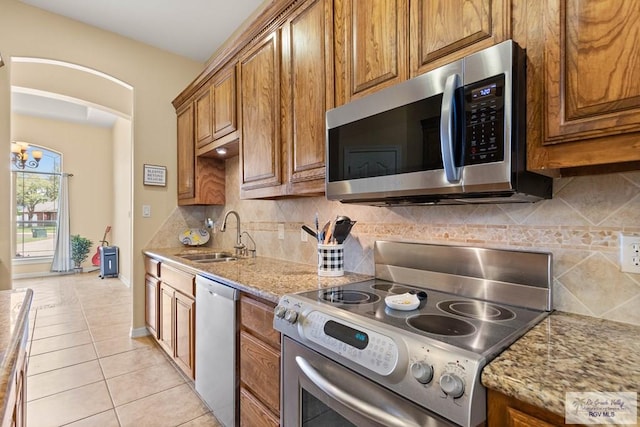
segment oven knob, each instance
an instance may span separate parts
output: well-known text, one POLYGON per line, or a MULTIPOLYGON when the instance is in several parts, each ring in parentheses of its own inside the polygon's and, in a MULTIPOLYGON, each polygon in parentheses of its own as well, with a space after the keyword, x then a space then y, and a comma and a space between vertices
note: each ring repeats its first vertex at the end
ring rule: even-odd
POLYGON ((276 317, 281 319, 285 317, 286 309, 285 307, 281 306, 277 306, 274 311, 274 313, 276 317))
POLYGON ((292 324, 294 324, 296 321, 298 316, 297 312, 296 312, 292 310, 286 310, 286 312, 284 318, 286 321, 292 324))
POLYGON ((427 363, 421 362, 416 362, 411 365, 410 369, 412 376, 419 382, 422 384, 426 384, 430 383, 433 378, 433 367, 427 363))
POLYGON ((456 375, 451 373, 444 373, 440 378, 439 383, 442 390, 448 395, 454 398, 460 398, 464 393, 464 384, 462 380, 456 375))

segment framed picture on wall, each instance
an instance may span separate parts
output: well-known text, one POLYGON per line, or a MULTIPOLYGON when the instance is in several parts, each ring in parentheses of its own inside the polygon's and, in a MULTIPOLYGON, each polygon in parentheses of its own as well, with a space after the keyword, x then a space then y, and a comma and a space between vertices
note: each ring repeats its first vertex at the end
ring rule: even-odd
POLYGON ((166 167, 154 165, 144 164, 143 183, 144 185, 161 186, 166 186, 166 167))

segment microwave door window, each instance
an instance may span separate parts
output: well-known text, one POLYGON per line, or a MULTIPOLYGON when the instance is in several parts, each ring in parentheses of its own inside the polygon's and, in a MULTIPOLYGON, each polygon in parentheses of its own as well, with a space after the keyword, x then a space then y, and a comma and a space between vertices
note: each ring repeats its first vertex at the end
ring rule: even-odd
POLYGON ((337 167, 329 167, 329 181, 337 181, 442 169, 442 159, 440 145, 440 106, 442 94, 425 99, 333 128, 329 130, 329 163, 337 167))

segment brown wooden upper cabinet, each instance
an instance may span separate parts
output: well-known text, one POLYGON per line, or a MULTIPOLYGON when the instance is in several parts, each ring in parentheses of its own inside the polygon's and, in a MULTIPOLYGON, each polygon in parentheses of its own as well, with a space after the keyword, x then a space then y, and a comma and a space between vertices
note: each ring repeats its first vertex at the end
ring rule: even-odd
POLYGON ((415 76, 470 54, 479 50, 501 42, 509 38, 510 30, 510 0, 422 0, 420 1, 410 1, 410 55, 411 75, 415 76))
POLYGON ((350 100, 398 83, 479 50, 508 39, 510 35, 511 9, 509 0, 335 0, 336 86, 336 103, 342 105, 350 100))
POLYGON ((334 30, 335 34, 336 104, 341 105, 356 97, 365 95, 406 80, 409 76, 407 44, 408 40, 409 10, 408 0, 335 0, 334 30))
POLYGON ((241 170, 241 191, 281 185, 280 113, 280 31, 276 30, 267 35, 241 56, 239 63, 239 97, 241 132, 240 154, 241 170))
POLYGON ((196 102, 192 100, 177 108, 177 192, 179 205, 206 205, 225 204, 225 174, 223 161, 210 158, 196 157, 196 145, 194 127, 194 111, 196 102))
POLYGON ((212 128, 213 124, 212 115, 213 107, 212 103, 213 95, 213 86, 205 86, 196 97, 195 102, 195 129, 196 147, 199 149, 213 141, 213 135, 212 128))
MULTIPOLYGON (((238 138, 237 130, 236 99, 236 73, 235 62, 216 73, 200 91, 196 96, 195 103, 195 131, 197 152, 197 156, 215 156, 215 149, 235 142, 238 138)), ((237 146, 229 148, 237 152, 237 146)))
POLYGON ((595 0, 549 0, 542 2, 527 2, 526 16, 521 17, 524 23, 531 16, 541 16, 537 24, 531 23, 527 26, 528 82, 529 131, 528 138, 528 168, 568 174, 581 171, 572 168, 585 166, 589 170, 608 172, 608 165, 618 164, 637 169, 637 164, 627 163, 640 161, 640 61, 637 39, 640 28, 640 3, 634 0, 607 2, 595 0))
POLYGON ((242 173, 241 198, 276 197, 305 194, 321 194, 324 190, 325 111, 333 106, 332 2, 328 0, 306 0, 276 28, 248 48, 239 58, 239 103, 241 138, 240 160, 242 173))

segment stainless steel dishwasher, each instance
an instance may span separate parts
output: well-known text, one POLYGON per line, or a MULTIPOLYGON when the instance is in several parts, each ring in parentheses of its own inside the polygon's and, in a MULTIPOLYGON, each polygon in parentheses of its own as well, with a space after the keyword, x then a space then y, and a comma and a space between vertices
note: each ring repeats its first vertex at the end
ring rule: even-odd
POLYGON ((236 376, 236 344, 237 338, 236 308, 238 297, 238 290, 200 275, 196 275, 196 296, 195 389, 213 412, 216 418, 226 427, 236 426, 236 400, 238 383, 236 376))

